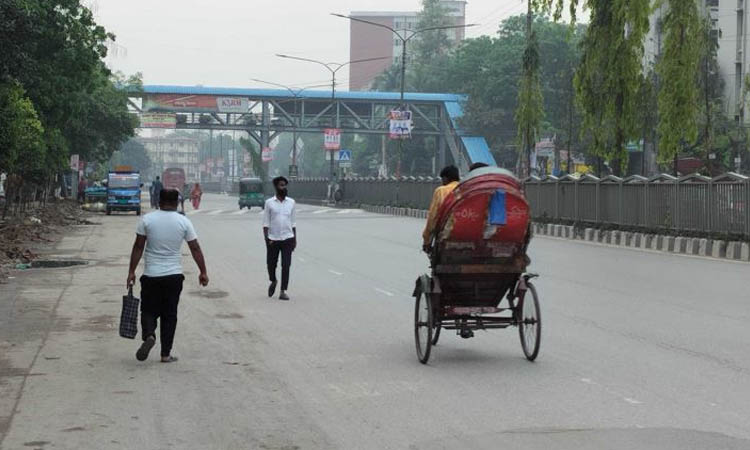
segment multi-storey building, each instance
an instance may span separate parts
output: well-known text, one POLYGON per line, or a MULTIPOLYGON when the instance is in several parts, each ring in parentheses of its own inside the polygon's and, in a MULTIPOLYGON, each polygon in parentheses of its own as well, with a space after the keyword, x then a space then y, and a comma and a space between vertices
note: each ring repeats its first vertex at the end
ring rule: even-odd
MULTIPOLYGON (((376 77, 394 64, 399 64, 402 52, 401 40, 387 29, 351 20, 350 31, 350 60, 356 60, 372 58, 387 57, 386 59, 353 64, 349 68, 349 90, 365 90, 369 89, 376 77)), ((378 12, 368 11, 356 11, 349 14, 353 17, 385 25, 397 30, 415 30, 419 21, 418 12, 414 11, 382 11, 378 12)), ((455 25, 465 25, 465 1, 443 0, 440 4, 453 19, 455 25)), ((449 39, 456 44, 465 37, 465 29, 461 28, 446 30, 449 39)))
POLYGON ((152 170, 155 175, 159 175, 167 168, 182 168, 185 172, 186 179, 190 182, 200 181, 199 158, 199 141, 195 139, 183 137, 175 137, 166 136, 162 137, 140 137, 136 139, 145 146, 148 155, 152 162, 152 170))

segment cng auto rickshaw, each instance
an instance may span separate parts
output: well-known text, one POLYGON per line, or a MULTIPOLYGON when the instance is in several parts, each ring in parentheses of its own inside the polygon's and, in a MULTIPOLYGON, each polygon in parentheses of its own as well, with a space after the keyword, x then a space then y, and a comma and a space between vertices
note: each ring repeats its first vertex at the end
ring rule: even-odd
POLYGON ((238 202, 240 210, 246 207, 249 209, 254 206, 264 208, 265 202, 263 183, 260 178, 241 178, 239 184, 239 198, 238 202))

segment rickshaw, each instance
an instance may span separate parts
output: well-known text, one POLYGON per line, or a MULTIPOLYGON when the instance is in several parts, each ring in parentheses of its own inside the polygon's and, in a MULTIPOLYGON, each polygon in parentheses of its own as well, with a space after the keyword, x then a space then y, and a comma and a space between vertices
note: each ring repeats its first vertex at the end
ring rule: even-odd
POLYGON ((430 251, 431 273, 417 278, 413 294, 415 301, 414 330, 417 355, 420 363, 427 364, 432 349, 438 342, 442 329, 453 330, 462 338, 471 338, 477 330, 500 329, 518 327, 523 354, 530 361, 535 360, 539 353, 542 323, 538 295, 532 280, 538 275, 525 272, 530 261, 526 254, 531 236, 529 206, 522 192, 520 181, 510 172, 492 166, 472 171, 445 200, 440 209, 430 251))
POLYGON ((264 208, 265 202, 263 183, 260 178, 241 178, 239 184, 239 198, 238 202, 240 210, 246 207, 249 209, 254 206, 264 208))

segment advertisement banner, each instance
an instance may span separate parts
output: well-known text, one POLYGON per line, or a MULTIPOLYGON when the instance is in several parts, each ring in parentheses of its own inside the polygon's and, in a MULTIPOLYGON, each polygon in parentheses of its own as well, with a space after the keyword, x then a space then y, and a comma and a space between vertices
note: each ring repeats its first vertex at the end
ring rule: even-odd
POLYGON ((262 161, 265 162, 269 162, 273 160, 273 153, 271 148, 267 147, 266 147, 262 149, 262 161))
POLYGON ((389 128, 389 137, 392 139, 403 139, 410 138, 412 127, 412 120, 411 111, 392 110, 389 115, 390 119, 389 128))
POLYGON ((143 100, 143 110, 147 112, 156 111, 181 112, 190 112, 213 113, 221 112, 226 113, 246 113, 249 109, 249 99, 244 97, 219 97, 211 95, 193 95, 171 94, 146 94, 143 100))
POLYGON ((324 146, 325 150, 339 150, 341 143, 341 129, 333 129, 329 128, 324 130, 324 146))
POLYGON ((144 113, 140 115, 140 128, 154 128, 175 129, 177 122, 175 114, 144 113))
POLYGON ((78 154, 74 154, 70 156, 70 169, 75 171, 79 170, 79 156, 78 154))

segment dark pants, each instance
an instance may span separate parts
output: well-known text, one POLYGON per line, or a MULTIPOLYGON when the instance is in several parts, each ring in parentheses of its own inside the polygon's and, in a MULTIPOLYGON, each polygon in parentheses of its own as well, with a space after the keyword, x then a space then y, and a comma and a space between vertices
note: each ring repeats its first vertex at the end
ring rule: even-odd
POLYGON ((286 291, 288 287, 292 253, 294 244, 294 238, 282 241, 270 241, 270 243, 267 247, 267 263, 270 282, 274 282, 277 281, 276 272, 279 256, 281 253, 282 269, 281 291, 286 291))
POLYGON ((169 356, 172 348, 177 322, 177 310, 184 279, 184 275, 170 275, 162 277, 150 277, 144 276, 140 277, 141 287, 141 323, 143 340, 150 336, 155 336, 157 325, 157 320, 161 319, 160 335, 161 347, 161 356, 169 356))

